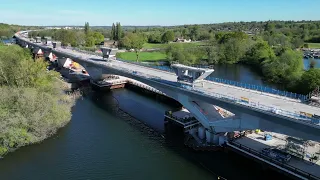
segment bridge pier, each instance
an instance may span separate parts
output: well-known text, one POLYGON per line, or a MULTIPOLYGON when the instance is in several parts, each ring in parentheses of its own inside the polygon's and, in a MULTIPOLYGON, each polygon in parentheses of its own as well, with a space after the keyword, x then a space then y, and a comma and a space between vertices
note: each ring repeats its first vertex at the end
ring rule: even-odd
POLYGON ((44 56, 44 54, 41 48, 36 47, 32 50, 33 56, 33 58, 36 60, 40 58, 43 58, 44 56))
POLYGON ((57 57, 50 51, 45 51, 44 54, 45 59, 50 61, 54 61, 57 57))

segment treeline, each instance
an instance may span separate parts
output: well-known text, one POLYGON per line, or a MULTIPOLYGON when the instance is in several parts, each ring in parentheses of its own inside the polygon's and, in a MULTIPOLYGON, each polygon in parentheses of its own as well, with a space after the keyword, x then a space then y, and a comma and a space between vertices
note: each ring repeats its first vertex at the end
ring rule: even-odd
POLYGON ((38 31, 32 31, 28 33, 30 37, 34 38, 38 36, 43 38, 47 36, 53 38, 54 40, 61 41, 62 45, 66 45, 64 46, 70 45, 74 47, 84 46, 88 47, 92 47, 96 45, 99 45, 104 42, 104 35, 98 30, 91 30, 88 22, 86 22, 83 30, 74 29, 70 30, 62 29, 50 29, 38 31))
POLYGON ((70 121, 71 115, 70 109, 73 104, 73 99, 62 92, 63 88, 57 79, 60 76, 55 72, 46 70, 47 63, 41 60, 35 62, 32 58, 29 51, 14 45, 10 46, 0 46, 0 157, 22 146, 41 141, 55 133, 57 129, 63 126, 70 121))
POLYGON ((224 23, 218 24, 196 25, 188 25, 168 27, 141 28, 133 30, 141 32, 146 33, 151 36, 155 36, 156 37, 164 33, 169 30, 173 31, 175 37, 182 37, 186 39, 190 39, 199 41, 204 40, 208 40, 212 38, 217 32, 228 32, 241 31, 251 35, 272 36, 268 41, 276 46, 280 40, 287 41, 297 41, 301 40, 307 42, 312 42, 316 43, 320 42, 320 21, 268 21, 266 22, 244 22, 224 23), (282 34, 286 36, 278 37, 282 35, 282 34), (272 40, 275 38, 276 40, 272 40))
POLYGON ((1 23, 0 24, 0 40, 3 39, 8 39, 12 38, 15 33, 20 30, 24 30, 26 29, 31 30, 36 29, 36 27, 30 26, 26 26, 12 25, 1 23))
MULTIPOLYGON (((198 41, 209 40, 214 37, 217 32, 228 32, 241 31, 253 36, 256 35, 264 36, 265 38, 269 38, 268 42, 276 45, 283 41, 290 42, 295 42, 296 46, 297 47, 303 44, 303 42, 320 42, 320 21, 269 21, 265 22, 236 22, 215 24, 193 25, 174 26, 162 27, 125 27, 127 26, 122 27, 123 32, 123 36, 129 33, 140 33, 145 34, 148 38, 148 43, 162 43, 161 37, 168 31, 172 31, 175 38, 181 38, 190 39, 194 41, 198 41)), ((107 37, 111 37, 113 39, 111 34, 112 29, 106 28, 99 28, 107 37)))
POLYGON ((302 52, 296 49, 293 43, 284 41, 283 44, 274 45, 263 36, 249 36, 243 32, 220 32, 215 34, 215 36, 203 46, 195 46, 188 48, 182 48, 182 44, 173 44, 169 45, 166 51, 169 60, 178 62, 184 64, 232 64, 241 63, 250 65, 262 73, 262 74, 267 80, 275 83, 282 84, 290 91, 302 93, 306 94, 313 90, 318 86, 320 86, 320 69, 312 69, 308 71, 304 71, 304 68, 302 52))
POLYGON ((20 29, 20 26, 16 25, 11 25, 0 23, 0 40, 3 39, 7 39, 12 38, 12 37, 14 34, 15 33, 20 29))
MULTIPOLYGON (((260 36, 272 46, 283 45, 291 45, 297 48, 302 47, 306 41, 315 43, 320 42, 320 21, 268 21, 266 22, 246 22, 224 23, 218 24, 196 25, 189 25, 166 27, 139 27, 131 28, 122 27, 119 22, 111 26, 111 28, 92 28, 91 32, 95 33, 95 36, 101 35, 112 40, 119 41, 128 34, 133 33, 138 33, 143 35, 149 43, 164 43, 172 41, 176 38, 190 39, 194 41, 205 41, 214 38, 217 33, 224 32, 244 32, 250 36, 260 36)), ((61 38, 61 41, 78 46, 81 45, 85 45, 90 46, 94 44, 99 44, 100 38, 93 42, 93 38, 89 38, 90 43, 86 44, 86 38, 82 30, 66 30, 73 33, 69 34, 70 38, 61 38)), ((60 31, 67 32, 62 30, 45 30, 45 32, 40 31, 31 33, 32 36, 42 36, 46 35, 50 36, 54 36, 54 31, 60 31)))

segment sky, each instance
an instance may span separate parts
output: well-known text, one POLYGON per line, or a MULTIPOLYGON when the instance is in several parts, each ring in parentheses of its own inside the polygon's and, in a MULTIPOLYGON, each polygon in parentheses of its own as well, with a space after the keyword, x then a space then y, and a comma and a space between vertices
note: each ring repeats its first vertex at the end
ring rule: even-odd
POLYGON ((114 22, 119 22, 123 25, 143 26, 158 25, 166 26, 190 24, 206 24, 226 22, 253 21, 282 20, 320 20, 320 15, 317 10, 320 6, 320 0, 0 0, 0 23, 16 24, 21 25, 39 25, 44 26, 63 25, 84 25, 85 22, 89 22, 91 26, 110 26, 114 22))

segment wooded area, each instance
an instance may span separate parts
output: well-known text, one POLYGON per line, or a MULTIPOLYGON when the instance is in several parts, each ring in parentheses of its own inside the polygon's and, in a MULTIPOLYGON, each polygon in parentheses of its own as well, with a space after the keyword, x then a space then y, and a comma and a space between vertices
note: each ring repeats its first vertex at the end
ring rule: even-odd
POLYGON ((47 63, 42 60, 34 61, 31 56, 29 48, 26 50, 16 45, 6 46, 0 45, 0 157, 13 150, 26 145, 39 142, 54 134, 60 128, 70 121, 71 117, 71 108, 75 100, 63 92, 62 84, 57 80, 59 73, 52 71, 46 71, 47 63))

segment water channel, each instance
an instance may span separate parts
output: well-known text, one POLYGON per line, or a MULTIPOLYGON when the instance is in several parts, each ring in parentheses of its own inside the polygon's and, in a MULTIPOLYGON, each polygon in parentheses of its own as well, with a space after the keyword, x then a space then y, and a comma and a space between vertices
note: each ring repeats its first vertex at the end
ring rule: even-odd
MULTIPOLYGON (((284 176, 273 171, 264 169, 261 165, 231 152, 196 152, 184 146, 179 136, 181 132, 172 132, 170 136, 165 133, 163 122, 165 111, 173 108, 170 104, 166 104, 151 97, 126 89, 121 89, 106 93, 95 93, 88 97, 80 98, 73 109, 73 115, 70 123, 51 138, 39 144, 24 147, 12 153, 8 154, 5 158, 0 160, 0 180, 18 180, 23 179, 27 180, 76 179, 92 180, 97 179, 115 179, 119 180, 126 179, 156 179, 163 180, 188 179, 208 180, 217 179, 217 175, 230 179, 285 179, 284 176)), ((254 72, 244 66, 233 65, 216 67, 215 76, 255 84, 264 84, 260 77, 254 72)))

